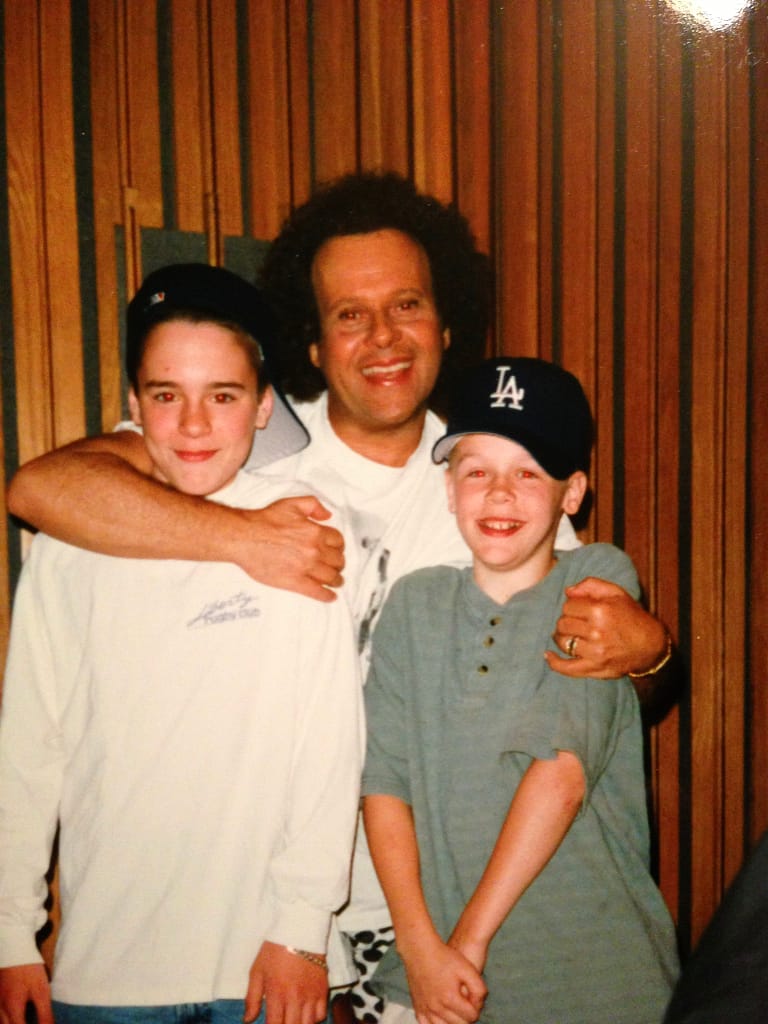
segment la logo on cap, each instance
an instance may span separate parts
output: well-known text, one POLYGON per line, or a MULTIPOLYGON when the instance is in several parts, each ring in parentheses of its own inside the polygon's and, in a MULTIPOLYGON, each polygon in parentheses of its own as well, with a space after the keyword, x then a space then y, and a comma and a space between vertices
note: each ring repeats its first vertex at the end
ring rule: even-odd
POLYGON ((491 402, 491 408, 507 408, 523 411, 522 401, 525 395, 525 388, 518 388, 515 375, 508 376, 511 368, 507 366, 500 366, 496 368, 498 373, 496 390, 490 393, 490 398, 495 400, 491 402))

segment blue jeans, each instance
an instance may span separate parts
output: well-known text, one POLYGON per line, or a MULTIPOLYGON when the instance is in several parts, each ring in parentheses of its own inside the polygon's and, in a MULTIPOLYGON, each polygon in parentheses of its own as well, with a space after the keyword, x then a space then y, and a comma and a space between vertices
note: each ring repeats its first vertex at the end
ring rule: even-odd
MULTIPOLYGON (((206 1003, 152 1006, 118 1006, 114 1007, 84 1006, 53 1002, 53 1013, 56 1024, 242 1024, 244 1009, 244 1000, 221 999, 206 1003)), ((265 1010, 263 1007, 254 1024, 265 1024, 265 1010)), ((330 1011, 326 1024, 332 1024, 330 1011)))
MULTIPOLYGON (((244 1000, 222 999, 206 1003, 152 1006, 84 1006, 53 1002, 53 1011, 56 1024, 242 1024, 244 1009, 244 1000)), ((263 1024, 265 1016, 261 1013, 254 1024, 263 1024)))

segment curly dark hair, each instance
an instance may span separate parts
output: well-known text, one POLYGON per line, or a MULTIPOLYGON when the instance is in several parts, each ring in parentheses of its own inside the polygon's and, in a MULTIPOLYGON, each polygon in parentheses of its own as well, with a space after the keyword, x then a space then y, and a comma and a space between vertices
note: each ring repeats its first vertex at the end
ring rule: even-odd
POLYGON ((411 181, 395 173, 367 172, 347 175, 320 188, 289 216, 267 253, 260 275, 260 284, 278 320, 280 336, 273 373, 286 392, 298 400, 312 399, 326 388, 324 377, 309 359, 308 347, 320 337, 319 317, 311 280, 312 262, 322 244, 332 237, 391 229, 402 231, 422 246, 429 261, 436 305, 443 327, 450 328, 451 340, 432 397, 431 405, 442 410, 451 380, 463 369, 483 358, 491 306, 491 276, 489 259, 477 250, 469 225, 456 208, 418 191, 411 181))

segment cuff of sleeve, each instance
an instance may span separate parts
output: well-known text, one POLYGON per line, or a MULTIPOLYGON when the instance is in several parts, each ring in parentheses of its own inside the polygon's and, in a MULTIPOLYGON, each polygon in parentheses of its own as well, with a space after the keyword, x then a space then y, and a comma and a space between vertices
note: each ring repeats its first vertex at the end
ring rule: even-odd
POLYGON ((361 796, 385 795, 395 797, 407 804, 411 805, 411 798, 407 786, 402 784, 400 780, 388 775, 372 773, 363 774, 361 786, 361 796))
POLYGON ((36 943, 34 935, 25 928, 4 928, 0 934, 0 968, 11 967, 44 962, 36 943))
POLYGON ((509 752, 522 754, 537 760, 554 760, 557 756, 559 751, 566 751, 571 753, 578 759, 581 764, 585 782, 585 791, 577 817, 582 816, 589 804, 594 783, 587 770, 585 757, 579 750, 580 744, 574 740, 569 740, 564 736, 556 737, 530 733, 518 735, 510 741, 509 752))
POLYGON ((326 953, 331 916, 329 911, 298 901, 281 905, 278 909, 275 920, 266 937, 270 941, 281 945, 299 948, 315 953, 326 953))
POLYGON ((519 728, 513 733, 507 736, 501 753, 518 754, 541 760, 551 760, 557 757, 559 747, 554 741, 552 735, 519 728))

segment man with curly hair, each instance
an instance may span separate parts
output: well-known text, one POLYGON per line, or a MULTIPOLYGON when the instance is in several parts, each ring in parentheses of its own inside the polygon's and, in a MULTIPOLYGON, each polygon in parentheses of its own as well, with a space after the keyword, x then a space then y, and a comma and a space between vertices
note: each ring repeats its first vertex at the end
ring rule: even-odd
POLYGON ((432 300, 443 329, 450 331, 450 343, 444 350, 435 385, 428 397, 431 408, 444 409, 447 387, 461 369, 477 362, 484 355, 491 302, 491 273, 488 258, 477 250, 467 222, 457 209, 417 191, 413 183, 397 174, 350 174, 320 189, 285 222, 281 232, 271 245, 261 272, 261 282, 277 313, 282 330, 280 373, 293 398, 300 401, 316 399, 329 385, 313 354, 312 347, 324 334, 314 276, 317 258, 332 241, 355 235, 362 249, 380 252, 379 241, 391 232, 408 238, 420 248, 427 261, 432 300))
MULTIPOLYGON (((391 584, 404 573, 432 564, 468 561, 469 554, 445 505, 441 471, 431 462, 430 450, 444 427, 430 404, 440 407, 450 379, 484 355, 491 293, 488 260, 477 250, 467 223, 455 209, 417 191, 411 182, 395 174, 351 174, 321 189, 292 213, 267 254, 261 281, 279 322, 281 338, 276 374, 312 437, 305 451, 261 470, 306 481, 308 497, 283 500, 259 511, 226 508, 168 491, 148 479, 148 458, 140 436, 126 431, 79 442, 28 463, 12 482, 8 503, 15 514, 62 540, 115 555, 232 561, 258 580, 331 601, 344 565, 340 536, 321 521, 327 514, 317 494, 346 509, 355 532, 353 550, 346 551, 346 595, 354 610, 364 666, 372 625, 391 584)), ((545 655, 552 666, 567 675, 614 678, 633 670, 644 676, 666 661, 670 641, 664 627, 621 589, 600 581, 586 581, 569 596, 554 637, 568 658, 545 655)), ((358 965, 366 972, 379 959, 391 936, 387 911, 372 869, 362 850, 353 874, 353 895, 341 925, 352 935, 358 965)), ((376 1021, 376 1007, 361 1003, 357 1009, 359 1020, 376 1021)), ((559 546, 577 543, 568 522, 559 546)))

